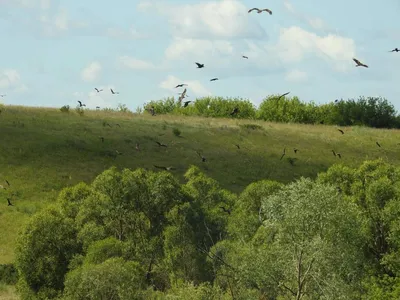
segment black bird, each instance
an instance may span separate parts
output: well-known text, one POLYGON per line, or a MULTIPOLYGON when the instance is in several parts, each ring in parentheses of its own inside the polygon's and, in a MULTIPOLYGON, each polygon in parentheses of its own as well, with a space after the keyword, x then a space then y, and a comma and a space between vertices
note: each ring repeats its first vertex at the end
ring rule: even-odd
POLYGON ((213 78, 209 81, 216 81, 220 79, 217 78, 213 78))
POLYGON ((177 169, 176 168, 169 166, 171 167, 167 167, 154 165, 155 168, 163 169, 168 171, 173 170, 177 169))
POLYGON ((239 144, 235 144, 235 146, 239 149, 240 149, 240 145, 239 144))
POLYGON ((228 209, 222 206, 220 207, 218 208, 221 208, 226 214, 227 212, 230 216, 231 212, 231 209, 228 209))
POLYGON ((113 95, 114 94, 119 94, 119 92, 115 92, 111 87, 110 90, 113 95))
POLYGON ((341 154, 340 153, 336 153, 336 154, 341 160, 341 154))
POLYGON ((333 102, 337 103, 339 100, 337 99, 333 102))
POLYGON ((334 156, 336 156, 336 152, 333 150, 331 150, 334 156))
POLYGON ((96 109, 100 109, 100 107, 98 106, 96 106, 96 109))
POLYGON ((175 88, 186 86, 188 85, 186 84, 178 84, 175 88))
POLYGON ((202 162, 206 162, 206 158, 197 151, 196 152, 199 156, 201 158, 202 162))
POLYGON ((104 143, 104 137, 100 136, 99 139, 101 139, 102 143, 104 143))
POLYGON ((397 48, 394 49, 388 52, 399 52, 400 50, 397 48))
POLYGON ((97 88, 94 88, 97 92, 98 93, 102 91, 104 90, 102 89, 98 90, 100 89, 97 88))
POLYGON ((6 182, 9 187, 10 185, 10 184, 8 180, 5 180, 5 182, 6 182))
POLYGON ((295 154, 297 154, 298 151, 300 151, 296 148, 293 149, 295 154))
POLYGON ((336 129, 340 132, 342 133, 340 134, 344 134, 344 131, 340 129, 336 129))
POLYGON ((360 67, 359 66, 363 67, 368 68, 368 65, 365 64, 359 61, 358 59, 354 58, 353 57, 353 61, 356 63, 356 67, 360 67))
POLYGON ((289 94, 291 92, 286 92, 288 93, 285 93, 279 96, 278 99, 279 100, 283 97, 289 94))
POLYGON ((184 107, 187 107, 189 103, 193 102, 191 101, 185 101, 184 103, 184 107))
POLYGON ((15 206, 11 203, 11 199, 9 198, 7 198, 8 206, 15 206))
POLYGON ((282 156, 281 155, 280 159, 281 161, 283 157, 284 157, 286 153, 286 148, 284 148, 282 156))
POLYGON ((382 146, 377 142, 376 143, 378 147, 380 147, 382 146))
POLYGON ((197 68, 204 68, 204 64, 203 64, 196 62, 195 63, 197 66, 197 68))
POLYGON ((79 103, 80 107, 85 106, 87 106, 80 101, 76 101, 79 103))
POLYGON ((248 59, 248 57, 243 55, 242 54, 242 58, 248 59))
POLYGON ((238 107, 233 108, 235 109, 229 114, 232 116, 238 113, 239 111, 238 107))
POLYGON ((157 141, 155 142, 161 147, 167 147, 167 145, 159 142, 157 141))

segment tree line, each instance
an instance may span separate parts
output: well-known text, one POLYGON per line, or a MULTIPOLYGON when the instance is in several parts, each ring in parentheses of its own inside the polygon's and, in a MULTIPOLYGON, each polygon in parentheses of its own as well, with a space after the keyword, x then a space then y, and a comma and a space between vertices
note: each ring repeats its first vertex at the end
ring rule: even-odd
POLYGON ((173 98, 168 98, 156 101, 152 101, 144 104, 144 108, 154 107, 156 114, 173 114, 193 116, 212 117, 231 117, 230 114, 235 107, 239 107, 239 113, 233 117, 243 119, 254 119, 274 122, 333 125, 346 126, 365 126, 379 128, 400 128, 400 117, 392 104, 388 102, 385 98, 377 97, 360 97, 356 100, 352 99, 345 100, 341 99, 330 103, 318 105, 313 102, 301 102, 298 97, 284 97, 280 98, 274 94, 264 99, 258 108, 248 100, 239 98, 208 97, 198 98, 193 103, 185 107, 173 98))
POLYGON ((271 180, 264 180, 252 183, 239 195, 223 189, 215 180, 207 176, 195 165, 187 170, 184 183, 180 183, 171 173, 111 168, 98 175, 92 183, 65 188, 54 203, 33 216, 19 236, 16 249, 17 289, 22 299, 117 299, 366 299, 370 300, 399 299, 400 295, 400 168, 380 160, 367 161, 355 169, 338 164, 319 174, 315 180, 303 178, 285 185, 271 180))

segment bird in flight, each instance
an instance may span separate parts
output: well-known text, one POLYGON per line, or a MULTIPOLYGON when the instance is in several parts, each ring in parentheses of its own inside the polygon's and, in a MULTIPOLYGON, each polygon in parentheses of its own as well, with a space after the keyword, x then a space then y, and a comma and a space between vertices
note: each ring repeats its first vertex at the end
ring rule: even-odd
POLYGON ((357 59, 355 58, 353 58, 353 60, 356 64, 356 67, 362 66, 363 67, 368 68, 368 65, 364 64, 357 59))
POLYGON ((344 131, 340 129, 336 129, 340 132, 342 133, 340 134, 344 134, 344 131))
POLYGON ((231 213, 231 209, 228 209, 222 206, 218 208, 222 209, 225 213, 226 213, 230 215, 231 213))
POLYGON ((289 94, 291 92, 286 92, 288 93, 285 93, 279 96, 278 99, 279 100, 283 97, 289 94))
POLYGON ((173 170, 177 169, 176 168, 169 166, 170 167, 160 166, 154 165, 155 168, 163 169, 168 171, 173 170))
POLYGON ((184 108, 187 107, 190 102, 193 102, 191 101, 185 101, 184 104, 184 108))
POLYGON ((102 89, 99 90, 98 88, 96 88, 94 89, 98 92, 96 93, 98 93, 102 91, 104 90, 102 89))
POLYGON ((295 154, 297 154, 298 151, 300 151, 296 148, 293 149, 295 154))
POLYGON ((187 84, 178 84, 175 88, 184 87, 182 86, 187 86, 187 84))
POLYGON ((249 10, 248 13, 252 12, 253 11, 257 11, 257 13, 262 13, 264 11, 268 12, 271 16, 272 15, 272 11, 270 9, 264 8, 266 9, 253 8, 249 10))
POLYGON ((113 95, 114 94, 119 94, 119 92, 115 92, 111 87, 110 90, 113 95))
POLYGON ((76 101, 78 102, 80 107, 85 106, 87 106, 80 101, 76 101))
POLYGON ((157 141, 155 142, 161 147, 167 147, 167 145, 159 142, 157 141))
POLYGON ((376 142, 377 146, 380 147, 382 146, 378 143, 380 142, 376 142))
POLYGON ((101 139, 102 143, 104 143, 104 137, 100 136, 99 139, 101 139))
POLYGON ((242 58, 248 59, 248 57, 243 55, 242 54, 242 58))
POLYGON ((8 206, 15 206, 11 203, 11 199, 9 198, 7 198, 8 206))
POLYGON ((281 155, 280 159, 281 161, 286 154, 286 148, 284 148, 282 156, 281 155))
POLYGON ((388 52, 399 52, 400 50, 397 48, 394 49, 388 52))
POLYGON ((197 66, 197 68, 204 68, 204 64, 203 64, 196 62, 195 63, 197 66))
POLYGON ((220 80, 218 78, 213 78, 209 81, 213 81, 220 80))

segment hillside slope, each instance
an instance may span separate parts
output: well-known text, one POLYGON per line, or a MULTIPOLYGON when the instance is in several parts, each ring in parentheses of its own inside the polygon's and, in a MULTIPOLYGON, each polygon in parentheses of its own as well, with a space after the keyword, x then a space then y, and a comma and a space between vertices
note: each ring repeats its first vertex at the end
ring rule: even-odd
POLYGON ((0 183, 9 189, 0 191, 0 263, 11 263, 14 258, 13 249, 18 231, 31 215, 55 199, 62 188, 83 181, 88 182, 105 169, 114 165, 120 168, 136 168, 141 167, 156 170, 153 165, 176 167, 172 172, 180 178, 191 164, 199 166, 206 174, 220 182, 222 186, 238 193, 249 183, 265 178, 288 182, 301 176, 315 177, 318 172, 325 170, 334 163, 341 162, 351 166, 356 166, 366 159, 382 158, 397 165, 400 160, 398 153, 399 130, 380 130, 360 127, 342 128, 346 134, 341 134, 335 127, 320 125, 279 124, 245 120, 178 117, 165 115, 156 116, 100 111, 86 111, 82 117, 75 112, 63 113, 55 109, 6 106, 0 115, 0 183), (8 207, 6 199, 13 193, 13 207, 8 207), (332 154, 332 149, 342 154, 341 160, 332 154), (208 159, 202 162, 196 151, 200 152, 208 159), (173 128, 180 129, 181 137, 174 135, 173 128), (287 158, 298 158, 292 166, 287 158), (166 143, 169 147, 159 147, 156 142, 166 143), (287 156, 280 160, 284 148, 287 156), (135 149, 136 143, 140 144, 140 152, 135 149), (300 149, 296 155, 292 148, 300 149), (100 136, 104 137, 104 143, 100 140, 100 136), (10 187, 4 182, 8 179, 10 187), (382 147, 376 145, 377 140, 382 147), (116 150, 123 154, 117 155, 116 150))

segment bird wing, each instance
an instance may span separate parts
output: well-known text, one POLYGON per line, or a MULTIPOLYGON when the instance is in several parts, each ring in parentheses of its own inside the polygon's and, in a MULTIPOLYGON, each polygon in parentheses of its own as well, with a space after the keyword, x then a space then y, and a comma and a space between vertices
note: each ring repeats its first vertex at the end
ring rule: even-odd
POLYGON ((259 9, 257 8, 253 8, 249 10, 248 13, 249 13, 255 10, 259 11, 259 9))
POLYGON ((199 67, 201 66, 201 64, 197 62, 194 63, 199 67))
POLYGON ((362 64, 358 59, 354 58, 353 57, 353 61, 358 65, 361 65, 362 64))
POLYGON ((267 9, 263 9, 260 11, 265 11, 269 13, 271 15, 272 15, 272 11, 271 10, 266 8, 267 9))

